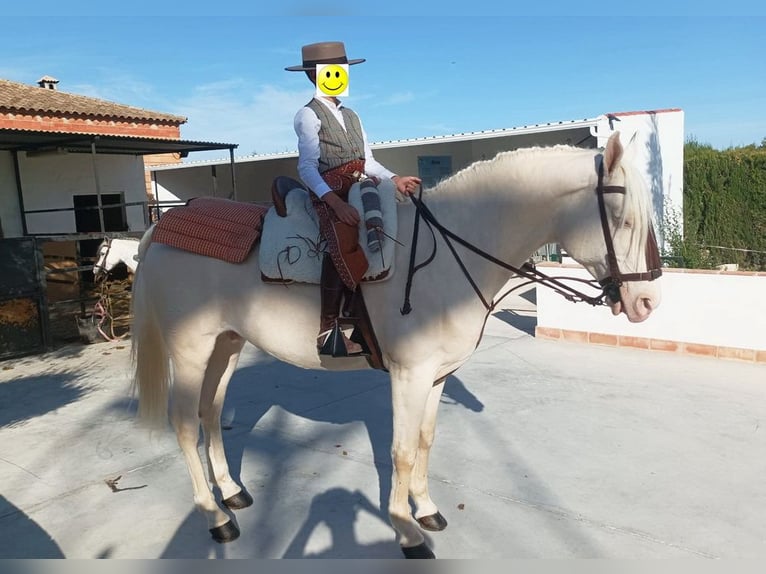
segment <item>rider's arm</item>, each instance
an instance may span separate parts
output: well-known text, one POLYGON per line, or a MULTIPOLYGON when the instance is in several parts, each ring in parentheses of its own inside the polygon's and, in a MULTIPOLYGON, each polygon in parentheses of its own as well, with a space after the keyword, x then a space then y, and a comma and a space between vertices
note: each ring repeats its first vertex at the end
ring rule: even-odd
POLYGON ((319 138, 318 134, 321 124, 314 111, 304 106, 297 113, 294 119, 294 128, 298 138, 298 150, 299 154, 297 170, 300 177, 304 184, 308 186, 311 191, 321 198, 331 190, 330 186, 325 182, 318 170, 320 153, 319 138))

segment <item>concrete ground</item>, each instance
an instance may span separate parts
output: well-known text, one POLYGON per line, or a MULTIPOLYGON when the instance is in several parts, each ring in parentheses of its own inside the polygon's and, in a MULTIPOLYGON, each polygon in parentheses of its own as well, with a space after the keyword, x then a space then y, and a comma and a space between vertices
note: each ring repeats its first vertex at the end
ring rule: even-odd
MULTIPOLYGON (((447 381, 431 463, 431 492, 450 524, 445 531, 426 535, 438 558, 572 558, 763 557, 766 553, 766 370, 764 365, 533 339, 534 306, 518 297, 495 314, 473 359, 447 381)), ((0 362, 0 558, 47 557, 88 558, 401 558, 401 554, 384 510, 391 487, 391 417, 388 380, 382 372, 327 373, 302 370, 277 362, 248 346, 230 387, 225 414, 227 451, 231 468, 255 499, 253 507, 235 513, 243 535, 235 542, 221 546, 210 540, 203 517, 193 510, 191 484, 173 434, 150 435, 135 426, 129 393, 129 342, 74 345, 49 354, 0 362)))

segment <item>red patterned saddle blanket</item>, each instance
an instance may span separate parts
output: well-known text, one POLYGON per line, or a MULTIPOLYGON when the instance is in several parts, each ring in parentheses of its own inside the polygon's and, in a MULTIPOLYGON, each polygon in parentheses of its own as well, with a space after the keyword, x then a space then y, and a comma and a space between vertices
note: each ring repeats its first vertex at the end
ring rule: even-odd
POLYGON ((242 263, 247 257, 261 234, 264 216, 270 206, 239 202, 221 198, 201 197, 189 201, 186 205, 173 208, 163 214, 155 227, 151 241, 162 243, 183 250, 233 263, 242 263))

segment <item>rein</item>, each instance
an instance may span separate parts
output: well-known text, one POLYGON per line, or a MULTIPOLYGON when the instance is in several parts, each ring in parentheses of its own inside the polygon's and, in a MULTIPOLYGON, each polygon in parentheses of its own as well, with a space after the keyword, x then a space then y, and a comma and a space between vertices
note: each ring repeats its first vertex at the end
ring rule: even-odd
POLYGON ((624 274, 620 272, 609 227, 604 200, 604 195, 608 193, 626 194, 625 186, 603 186, 604 173, 603 162, 599 162, 597 193, 601 224, 607 251, 607 260, 611 275, 599 281, 568 277, 552 277, 538 270, 528 262, 518 268, 495 257, 465 240, 441 224, 422 199, 422 186, 417 197, 410 196, 416 208, 412 245, 403 305, 399 312, 403 315, 411 313, 410 293, 415 273, 432 262, 436 255, 435 229, 439 233, 455 259, 464 275, 489 313, 499 302, 515 290, 533 283, 538 283, 551 289, 571 302, 585 302, 593 306, 607 305, 605 297, 615 302, 621 300, 620 288, 625 281, 652 281, 662 274, 656 240, 651 227, 647 241, 647 272, 624 274), (470 274, 453 245, 452 240, 483 258, 528 280, 504 293, 500 298, 489 303, 470 274), (434 248, 429 257, 422 263, 416 265, 415 261, 419 231, 419 224, 421 219, 425 222, 434 239, 434 248), (590 296, 562 282, 562 280, 580 282, 602 291, 598 296, 590 296))
POLYGON ((106 281, 102 281, 99 298, 94 306, 93 315, 93 320, 100 335, 107 341, 113 342, 122 340, 129 335, 128 331, 119 336, 115 335, 114 328, 114 324, 115 320, 111 311, 112 307, 107 285, 106 281), (109 332, 104 331, 104 324, 108 321, 109 325, 109 332))

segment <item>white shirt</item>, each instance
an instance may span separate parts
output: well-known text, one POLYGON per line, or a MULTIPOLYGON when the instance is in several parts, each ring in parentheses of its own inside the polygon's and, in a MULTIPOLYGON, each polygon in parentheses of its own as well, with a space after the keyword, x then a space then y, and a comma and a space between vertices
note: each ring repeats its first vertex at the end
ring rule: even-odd
MULTIPOLYGON (((318 133, 321 126, 321 122, 313 110, 305 106, 296 113, 294 120, 294 128, 298 138, 299 157, 297 170, 302 181, 320 198, 331 189, 319 173, 320 146, 318 133)), ((369 176, 374 176, 382 179, 394 177, 396 174, 387 169, 374 158, 363 127, 362 126, 365 160, 365 173, 369 176)), ((323 97, 315 99, 324 104, 345 130, 346 126, 341 112, 342 102, 337 105, 331 100, 323 97)))

